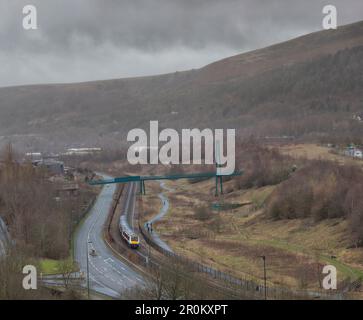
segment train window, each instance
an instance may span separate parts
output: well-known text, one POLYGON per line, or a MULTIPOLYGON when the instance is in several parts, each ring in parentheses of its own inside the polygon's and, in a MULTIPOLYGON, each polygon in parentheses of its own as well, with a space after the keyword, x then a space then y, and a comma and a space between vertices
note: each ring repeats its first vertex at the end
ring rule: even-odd
POLYGON ((138 236, 132 236, 131 240, 134 241, 138 241, 138 236))

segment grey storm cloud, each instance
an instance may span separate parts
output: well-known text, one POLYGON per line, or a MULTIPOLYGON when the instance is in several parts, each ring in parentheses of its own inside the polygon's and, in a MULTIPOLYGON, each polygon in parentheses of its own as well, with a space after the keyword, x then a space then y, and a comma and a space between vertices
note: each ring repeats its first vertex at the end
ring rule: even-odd
POLYGON ((200 67, 204 65, 227 56, 258 48, 282 41, 310 32, 321 30, 323 6, 327 4, 336 5, 338 10, 338 21, 340 25, 363 20, 363 0, 307 0, 303 1, 291 0, 140 0, 0 0, 0 86, 37 83, 71 82, 146 75, 200 67), (28 4, 36 5, 38 16, 38 30, 25 31, 22 26, 22 8, 28 4))

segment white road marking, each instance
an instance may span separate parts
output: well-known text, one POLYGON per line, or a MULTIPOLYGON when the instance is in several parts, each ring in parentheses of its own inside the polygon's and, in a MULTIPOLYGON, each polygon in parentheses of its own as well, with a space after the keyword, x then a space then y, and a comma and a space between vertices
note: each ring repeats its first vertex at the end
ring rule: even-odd
MULTIPOLYGON (((97 284, 102 288, 114 290, 115 287, 107 283, 110 281, 120 287, 120 289, 135 285, 139 282, 143 284, 143 280, 131 273, 132 278, 124 273, 133 272, 122 266, 118 259, 116 257, 116 261, 107 255, 114 256, 108 249, 100 239, 100 232, 96 232, 99 228, 100 219, 104 217, 105 208, 109 206, 109 195, 103 194, 101 194, 92 210, 93 219, 88 223, 87 242, 86 248, 88 248, 86 257, 89 261, 90 269, 89 277, 93 284, 97 284), (90 256, 90 250, 95 250, 97 255, 98 256, 90 256), (106 256, 102 256, 100 252, 106 252, 106 256), (98 273, 101 276, 97 276, 98 273)), ((128 190, 125 207, 132 210, 132 225, 135 212, 135 198, 133 194, 136 185, 133 182, 128 190)), ((82 258, 85 258, 82 253, 82 258)), ((125 211, 126 214, 129 211, 125 211)))

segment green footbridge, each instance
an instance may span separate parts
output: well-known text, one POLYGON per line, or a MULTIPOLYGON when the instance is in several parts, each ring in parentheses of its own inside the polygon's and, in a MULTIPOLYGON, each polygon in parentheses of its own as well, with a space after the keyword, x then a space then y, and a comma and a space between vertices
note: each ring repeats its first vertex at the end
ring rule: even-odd
POLYGON ((211 172, 193 173, 187 174, 183 173, 181 174, 161 175, 141 176, 128 176, 118 177, 111 179, 93 180, 89 181, 89 185, 101 185, 118 183, 139 182, 140 188, 140 194, 146 194, 145 181, 156 180, 167 180, 190 179, 204 179, 215 178, 215 195, 218 195, 218 184, 220 193, 223 194, 223 177, 240 176, 242 175, 242 171, 236 171, 231 174, 225 175, 217 174, 217 172, 211 172))

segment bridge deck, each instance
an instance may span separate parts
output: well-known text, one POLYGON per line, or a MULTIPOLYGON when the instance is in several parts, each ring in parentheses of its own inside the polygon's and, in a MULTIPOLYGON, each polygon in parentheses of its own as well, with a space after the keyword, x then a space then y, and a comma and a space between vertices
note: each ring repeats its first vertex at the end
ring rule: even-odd
POLYGON ((118 183, 125 183, 135 181, 139 181, 162 180, 168 180, 187 179, 206 178, 210 178, 228 176, 239 176, 243 173, 241 171, 237 171, 233 173, 228 175, 217 175, 216 172, 193 173, 189 174, 180 174, 166 175, 144 176, 129 176, 119 177, 111 179, 93 180, 89 181, 89 185, 100 185, 118 183))

